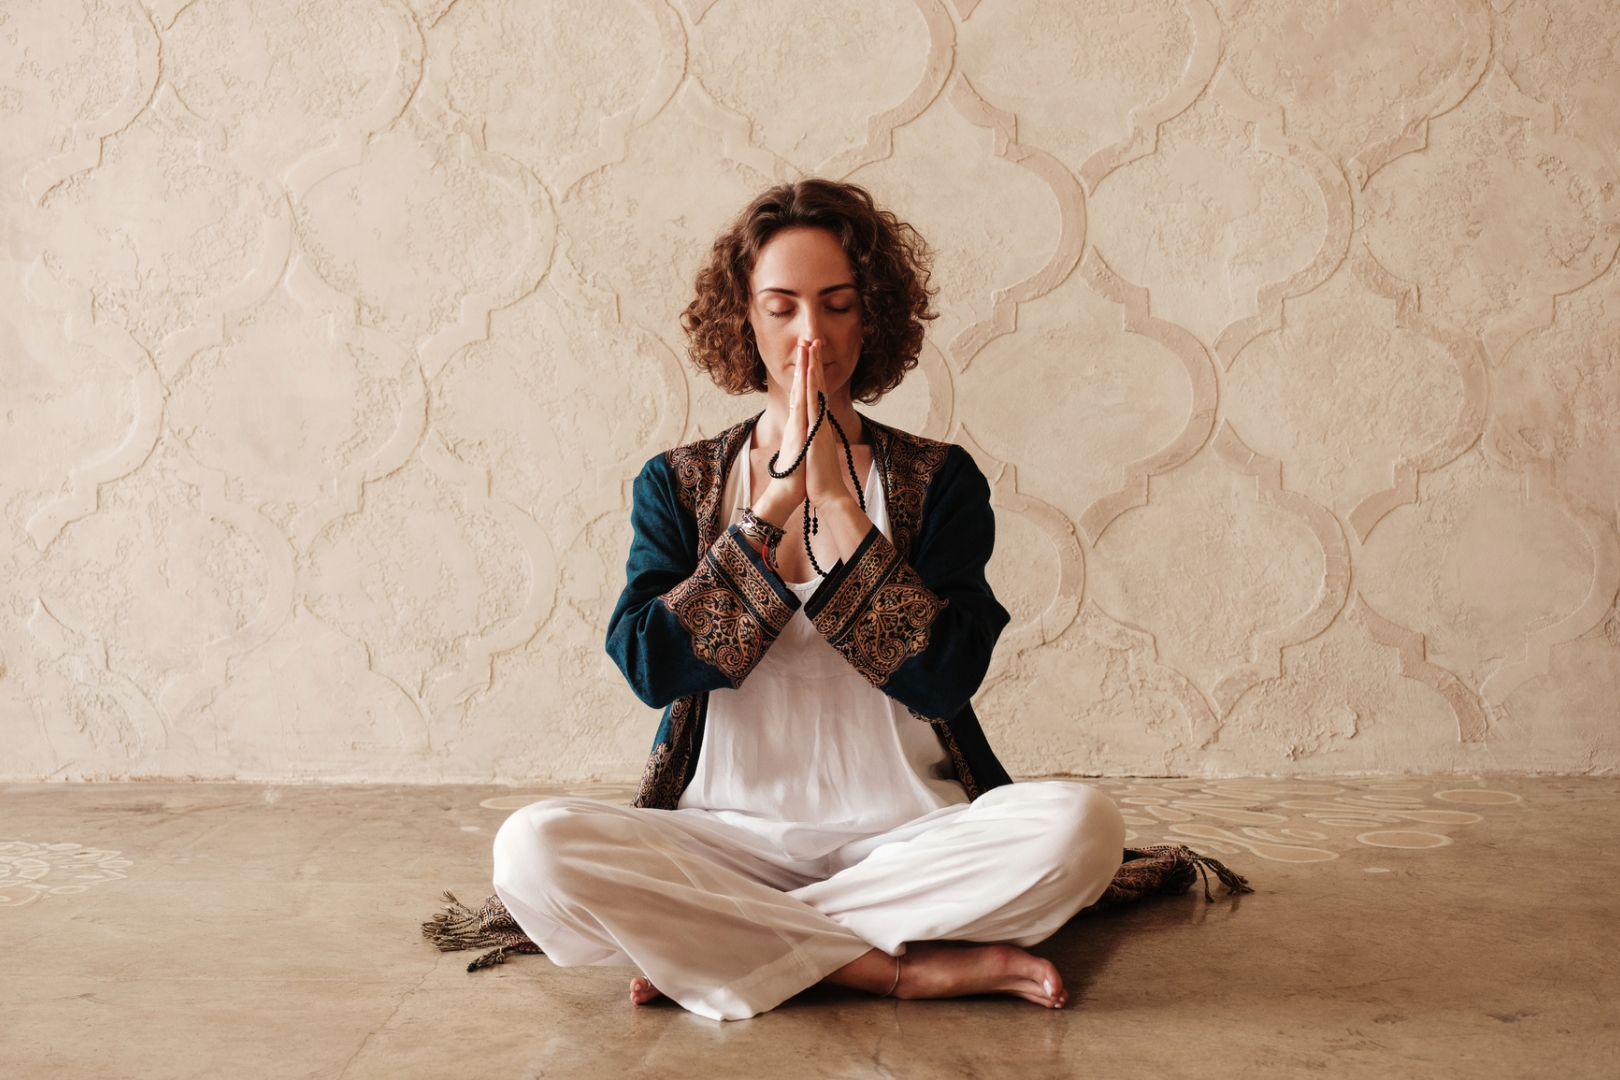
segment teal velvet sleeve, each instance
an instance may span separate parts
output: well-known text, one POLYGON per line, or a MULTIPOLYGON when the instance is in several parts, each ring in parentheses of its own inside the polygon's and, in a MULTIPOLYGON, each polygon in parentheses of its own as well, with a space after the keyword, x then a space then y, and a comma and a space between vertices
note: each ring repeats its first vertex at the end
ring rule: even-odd
POLYGON ((969 703, 987 671, 995 644, 1011 616, 994 595, 984 572, 994 549, 995 528, 988 481, 965 448, 952 443, 948 458, 929 485, 910 561, 902 558, 889 539, 874 526, 851 555, 831 569, 819 588, 803 602, 805 614, 832 646, 877 687, 925 718, 950 719, 969 703))
POLYGON ((691 693, 741 685, 802 603, 733 524, 726 526, 704 552, 697 549, 699 537, 696 520, 678 499, 672 467, 662 454, 650 458, 634 480, 631 516, 633 535, 626 567, 626 585, 609 617, 605 647, 640 700, 656 709, 691 693))

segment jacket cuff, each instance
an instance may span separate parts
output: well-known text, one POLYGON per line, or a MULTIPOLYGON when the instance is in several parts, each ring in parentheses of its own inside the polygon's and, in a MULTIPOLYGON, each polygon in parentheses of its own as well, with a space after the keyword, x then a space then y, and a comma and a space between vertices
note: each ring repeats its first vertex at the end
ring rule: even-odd
POLYGON ((763 558, 742 535, 736 523, 731 525, 716 538, 692 574, 660 597, 690 633, 695 656, 721 670, 735 688, 758 663, 771 643, 779 636, 802 601, 764 562, 763 558))
POLYGON ((899 665, 928 648, 933 623, 950 602, 929 589, 875 524, 847 560, 834 565, 815 592, 802 603, 806 616, 829 643, 875 686, 882 687, 899 665))

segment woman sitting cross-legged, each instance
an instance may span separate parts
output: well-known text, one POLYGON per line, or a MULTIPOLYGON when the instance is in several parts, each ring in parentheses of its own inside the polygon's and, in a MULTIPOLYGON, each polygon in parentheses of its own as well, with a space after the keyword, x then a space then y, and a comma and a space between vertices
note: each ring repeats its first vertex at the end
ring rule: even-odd
POLYGON ((855 185, 812 179, 765 190, 714 242, 683 320, 696 363, 727 392, 764 392, 765 408, 713 435, 654 454, 635 477, 626 585, 609 619, 605 645, 637 696, 663 714, 633 806, 568 795, 542 799, 511 813, 493 841, 495 891, 523 932, 556 964, 635 966, 630 995, 638 1005, 663 994, 691 1012, 721 1021, 752 1017, 821 982, 910 999, 999 992, 1058 1009, 1069 999, 1056 966, 1028 951, 1101 896, 1122 864, 1126 828, 1117 805, 1097 786, 1071 780, 1013 781, 994 755, 970 703, 1010 616, 986 581, 995 528, 988 480, 964 448, 877 422, 853 407, 883 397, 918 361, 928 309, 926 250, 919 236, 855 185))

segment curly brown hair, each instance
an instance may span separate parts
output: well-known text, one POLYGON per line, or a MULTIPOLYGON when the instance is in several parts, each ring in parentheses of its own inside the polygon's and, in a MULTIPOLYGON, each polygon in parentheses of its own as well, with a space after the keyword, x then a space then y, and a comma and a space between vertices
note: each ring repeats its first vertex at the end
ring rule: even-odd
POLYGON ((853 401, 872 403, 893 389, 918 362, 927 322, 939 316, 929 308, 930 297, 939 290, 927 287, 933 253, 917 231, 888 211, 877 208, 869 191, 858 185, 818 177, 773 186, 757 196, 714 240, 708 260, 696 274, 695 296, 680 316, 693 363, 730 395, 767 390, 767 375, 749 320, 750 278, 760 251, 777 232, 795 226, 819 227, 832 233, 841 243, 853 269, 862 319, 862 341, 859 359, 849 387, 853 401))

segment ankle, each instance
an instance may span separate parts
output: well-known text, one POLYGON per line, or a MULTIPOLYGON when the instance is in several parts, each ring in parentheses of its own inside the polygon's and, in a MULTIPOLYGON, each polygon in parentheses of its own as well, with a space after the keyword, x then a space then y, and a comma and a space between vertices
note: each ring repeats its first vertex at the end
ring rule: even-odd
POLYGON ((900 990, 903 974, 903 954, 896 954, 893 959, 895 963, 893 979, 889 987, 881 996, 892 997, 902 997, 900 990))
POLYGON ((895 958, 875 946, 859 957, 824 977, 824 983, 857 989, 879 996, 886 996, 895 980, 895 958))

